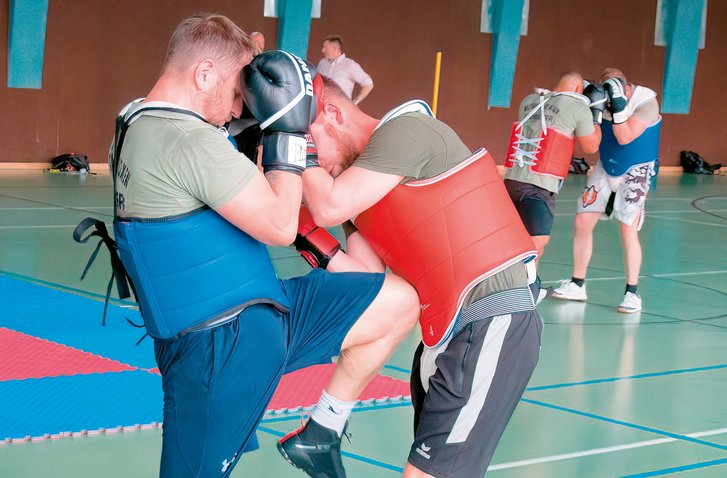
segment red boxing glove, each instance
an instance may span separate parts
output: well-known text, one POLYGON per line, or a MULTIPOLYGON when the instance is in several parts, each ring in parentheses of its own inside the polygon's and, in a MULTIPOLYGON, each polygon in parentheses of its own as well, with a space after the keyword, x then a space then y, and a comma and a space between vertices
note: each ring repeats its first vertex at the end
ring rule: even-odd
POLYGON ((316 225, 310 213, 307 208, 301 206, 299 217, 298 232, 295 240, 293 244, 301 255, 312 267, 325 269, 336 253, 341 250, 341 246, 337 239, 325 229, 316 225))

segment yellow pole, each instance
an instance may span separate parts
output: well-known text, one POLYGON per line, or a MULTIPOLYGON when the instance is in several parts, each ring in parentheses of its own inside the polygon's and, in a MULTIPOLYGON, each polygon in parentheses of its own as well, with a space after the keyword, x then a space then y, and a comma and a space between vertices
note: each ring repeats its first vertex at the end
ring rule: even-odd
POLYGON ((432 110, 435 118, 437 114, 439 90, 440 76, 441 67, 442 51, 438 51, 436 57, 435 71, 434 82, 434 88, 432 106, 432 110))

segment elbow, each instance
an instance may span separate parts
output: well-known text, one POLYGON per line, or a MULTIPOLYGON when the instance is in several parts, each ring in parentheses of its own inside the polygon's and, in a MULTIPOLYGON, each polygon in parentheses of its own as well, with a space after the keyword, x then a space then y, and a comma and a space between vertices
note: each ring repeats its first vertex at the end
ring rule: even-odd
POLYGON ((287 246, 291 245, 294 241, 297 233, 297 228, 291 227, 277 229, 268 239, 267 244, 273 246, 287 246))
POLYGON ((315 223, 320 227, 331 227, 336 226, 340 224, 345 221, 338 218, 334 215, 322 213, 317 214, 313 214, 313 218, 315 223))
POLYGON ((317 207, 310 205, 308 207, 314 222, 320 227, 331 227, 336 226, 342 223, 346 219, 340 219, 331 208, 321 207, 317 207))
POLYGON ((625 145, 629 144, 632 140, 632 138, 622 137, 616 136, 616 139, 619 145, 625 145))
POLYGON ((298 215, 296 210, 294 214, 287 216, 272 228, 270 237, 268 243, 274 246, 287 246, 293 243, 296 237, 298 230, 298 215))

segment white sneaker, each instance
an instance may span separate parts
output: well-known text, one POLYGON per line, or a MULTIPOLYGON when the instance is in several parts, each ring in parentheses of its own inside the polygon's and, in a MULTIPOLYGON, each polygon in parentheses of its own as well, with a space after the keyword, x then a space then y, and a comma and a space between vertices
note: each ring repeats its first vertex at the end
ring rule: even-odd
POLYGON ((568 300, 587 301, 586 286, 585 282, 583 286, 579 286, 570 280, 562 280, 558 287, 553 290, 551 297, 557 299, 568 300))
POLYGON ((622 313, 634 313, 642 310, 642 299, 638 293, 626 292, 622 301, 617 310, 622 313))
POLYGON ((538 296, 535 303, 536 306, 547 296, 548 290, 549 289, 543 288, 542 287, 539 291, 538 296))

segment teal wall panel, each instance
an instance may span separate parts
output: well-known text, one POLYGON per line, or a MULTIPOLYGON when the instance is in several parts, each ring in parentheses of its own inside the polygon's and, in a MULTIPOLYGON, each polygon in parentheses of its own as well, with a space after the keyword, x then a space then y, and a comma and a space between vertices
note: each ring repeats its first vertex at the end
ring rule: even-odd
POLYGON ((48 10, 48 0, 9 0, 8 52, 8 88, 27 88, 40 89, 42 82, 43 61, 48 10))
POLYGON ((289 51, 305 59, 307 55, 310 32, 311 16, 313 0, 279 0, 278 5, 278 14, 279 18, 278 31, 278 48, 289 51))
POLYGON ((493 6, 492 28, 493 34, 490 67, 490 73, 488 103, 488 107, 502 107, 509 108, 511 99, 512 86, 517 59, 522 21, 524 0, 492 0, 493 6))
POLYGON ((664 19, 665 23, 664 28, 666 43, 662 97, 662 111, 666 113, 689 114, 695 73, 699 48, 703 12, 706 7, 706 0, 669 0, 664 3, 665 12, 664 19))

